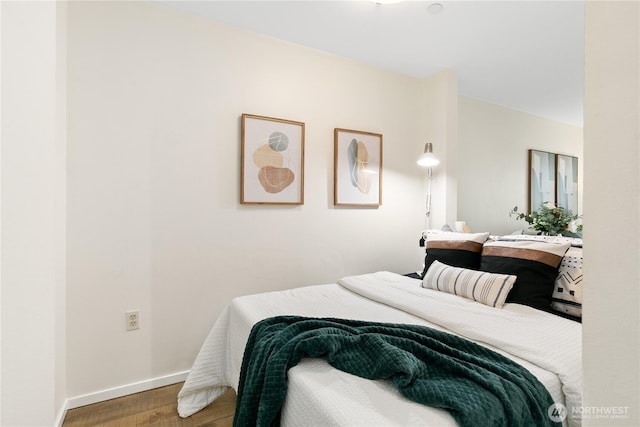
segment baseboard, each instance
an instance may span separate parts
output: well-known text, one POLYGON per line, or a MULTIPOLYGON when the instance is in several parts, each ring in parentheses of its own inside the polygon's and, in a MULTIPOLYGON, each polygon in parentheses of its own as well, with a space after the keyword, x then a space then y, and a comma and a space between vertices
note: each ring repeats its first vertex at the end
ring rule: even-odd
MULTIPOLYGON (((67 399, 64 411, 65 414, 67 410, 116 398, 157 388, 181 382, 185 380, 189 371, 185 371, 177 373, 125 385, 99 391, 67 399)), ((63 414, 62 420, 65 418, 63 414)))
POLYGON ((63 404, 59 411, 57 416, 55 420, 54 427, 62 427, 68 408, 67 406, 68 404, 68 400, 63 403, 63 404))

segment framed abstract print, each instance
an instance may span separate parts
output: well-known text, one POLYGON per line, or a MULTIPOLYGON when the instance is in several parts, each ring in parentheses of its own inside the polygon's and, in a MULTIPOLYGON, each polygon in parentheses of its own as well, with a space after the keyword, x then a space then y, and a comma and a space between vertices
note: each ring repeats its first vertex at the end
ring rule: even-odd
POLYGON ((555 163, 556 171, 556 206, 561 207, 574 213, 578 213, 578 158, 566 155, 556 154, 556 159, 555 163))
POLYGON ((555 154, 547 152, 529 149, 529 186, 528 209, 528 213, 539 209, 542 204, 548 202, 555 203, 555 175, 556 171, 555 164, 556 159, 555 154))
POLYGON ((339 206, 362 206, 377 207, 382 204, 382 135, 375 133, 336 128, 334 132, 334 205, 339 206))
POLYGON ((304 158, 305 124, 301 122, 247 114, 242 114, 241 133, 241 204, 263 204, 302 205, 304 201, 304 158))

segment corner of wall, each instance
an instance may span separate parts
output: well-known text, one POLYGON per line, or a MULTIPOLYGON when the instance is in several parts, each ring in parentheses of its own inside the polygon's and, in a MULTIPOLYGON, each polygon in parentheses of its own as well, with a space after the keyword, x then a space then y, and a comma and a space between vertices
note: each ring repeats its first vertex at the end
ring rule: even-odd
POLYGON ((440 164, 433 168, 432 211, 431 228, 439 228, 445 224, 453 224, 457 219, 457 176, 458 118, 458 82, 457 73, 453 70, 445 69, 423 80, 423 100, 421 118, 421 131, 425 136, 425 142, 431 142, 436 156, 441 160, 440 164))
POLYGON ((58 58, 57 48, 60 2, 0 2, 2 45, 1 105, 2 135, 0 165, 2 169, 2 183, 0 228, 2 226, 0 264, 2 269, 1 298, 2 322, 0 425, 52 425, 64 410, 65 386, 64 320, 65 256, 65 150, 64 137, 66 125, 58 110, 64 103, 65 87, 58 84, 66 80, 65 57, 58 58))

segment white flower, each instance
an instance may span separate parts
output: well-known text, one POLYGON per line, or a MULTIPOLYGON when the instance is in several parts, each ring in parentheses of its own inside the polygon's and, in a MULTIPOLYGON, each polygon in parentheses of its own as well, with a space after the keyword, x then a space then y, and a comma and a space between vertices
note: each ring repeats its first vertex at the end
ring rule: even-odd
POLYGON ((550 209, 555 209, 556 207, 554 203, 550 202, 547 202, 543 204, 544 207, 550 209))

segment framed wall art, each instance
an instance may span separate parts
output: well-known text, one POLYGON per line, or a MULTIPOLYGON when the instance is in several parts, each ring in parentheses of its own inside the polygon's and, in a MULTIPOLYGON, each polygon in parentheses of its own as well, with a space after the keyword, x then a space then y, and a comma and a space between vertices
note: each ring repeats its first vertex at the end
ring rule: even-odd
POLYGON ((304 158, 305 124, 301 122, 247 114, 242 114, 241 133, 241 204, 275 204, 302 205, 304 201, 304 158))
POLYGON ((334 133, 334 205, 339 206, 366 206, 379 207, 382 203, 382 135, 375 133, 335 128, 334 133))
POLYGON ((543 203, 550 202, 555 203, 555 190, 556 192, 555 179, 556 169, 555 164, 556 158, 555 154, 543 151, 529 149, 529 186, 528 209, 528 213, 537 210, 543 203))
POLYGON ((556 206, 561 207, 574 213, 578 213, 578 158, 566 155, 556 154, 555 166, 556 168, 556 206))

